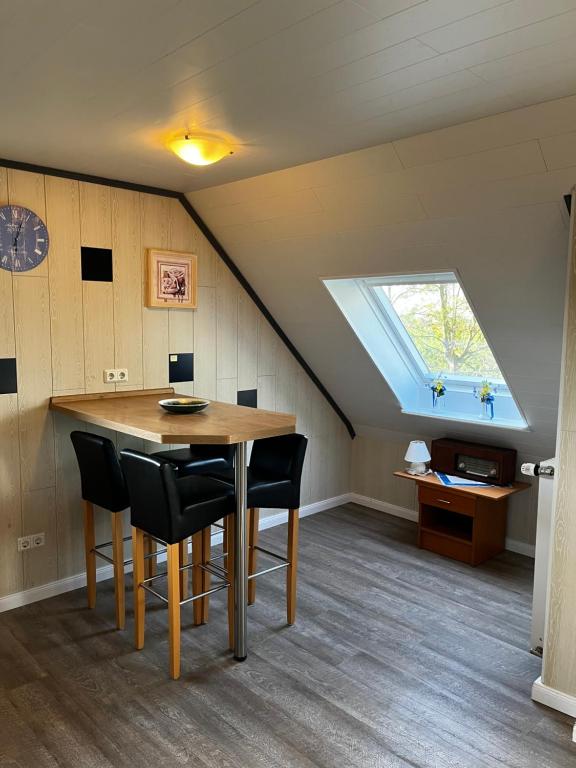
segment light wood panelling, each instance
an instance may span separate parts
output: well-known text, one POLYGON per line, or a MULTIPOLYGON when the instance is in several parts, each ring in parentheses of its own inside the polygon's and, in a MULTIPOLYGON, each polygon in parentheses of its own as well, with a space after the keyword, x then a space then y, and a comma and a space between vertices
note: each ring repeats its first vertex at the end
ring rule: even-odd
MULTIPOLYGON (((18 202, 29 206, 45 218, 51 239, 48 267, 15 276, 0 270, 0 356, 17 356, 19 394, 0 395, 0 596, 84 571, 80 486, 76 460, 68 433, 74 429, 88 429, 111 438, 118 448, 129 446, 150 451, 158 450, 158 444, 132 438, 46 410, 50 395, 114 392, 114 385, 103 384, 103 368, 128 368, 129 382, 118 390, 168 385, 168 352, 195 352, 195 381, 176 385, 178 391, 236 403, 237 389, 257 388, 260 407, 273 411, 303 410, 297 424, 322 434, 322 451, 316 462, 316 493, 335 495, 347 472, 351 441, 339 442, 337 419, 267 323, 176 200, 51 177, 0 171, 0 203, 9 200, 8 177, 18 202), (199 309, 192 311, 142 308, 145 248, 150 246, 195 252, 199 258, 199 309), (81 281, 80 245, 113 249, 113 283, 81 281), (24 533, 46 533, 46 545, 26 553, 17 553, 16 539, 24 533)), ((311 501, 312 457, 309 451, 305 465, 301 502, 311 501)), ((96 513, 97 540, 110 540, 109 515, 96 513)), ((128 514, 124 514, 124 527, 129 530, 128 514)))
POLYGON ((217 379, 217 400, 225 403, 236 404, 237 400, 237 392, 238 386, 236 378, 230 378, 226 379, 217 379))
MULTIPOLYGON (((20 205, 30 209, 40 216, 46 223, 46 214, 44 176, 40 174, 16 170, 8 168, 8 200, 10 204, 20 205)), ((20 273, 23 276, 46 276, 48 272, 48 262, 50 255, 50 251, 48 257, 37 267, 33 271, 20 273)))
POLYGON ((576 462, 576 422, 574 402, 574 390, 576 386, 576 370, 574 350, 576 343, 576 232, 576 194, 573 192, 567 280, 567 301, 565 313, 562 376, 560 400, 559 431, 556 454, 558 462, 555 500, 554 521, 547 618, 545 637, 542 682, 552 688, 576 697, 576 655, 574 641, 576 634, 576 613, 574 609, 574 585, 576 581, 576 476, 574 469, 576 462))
POLYGON ((238 365, 238 297, 239 291, 237 281, 222 261, 218 266, 217 307, 217 379, 237 377, 238 365))
POLYGON ((55 487, 50 487, 23 492, 22 497, 22 532, 24 536, 45 531, 45 546, 28 550, 23 553, 23 586, 27 589, 56 580, 58 573, 58 564, 57 560, 58 544, 55 498, 55 487))
POLYGON ((21 555, 17 551, 17 540, 21 534, 21 509, 19 440, 18 399, 16 394, 0 395, 0 594, 8 594, 22 589, 23 579, 21 555))
MULTIPOLYGON (((142 307, 143 333, 143 345, 146 352, 143 359, 143 387, 148 388, 166 386, 168 382, 169 330, 168 319, 168 310, 163 309, 142 307)), ((142 283, 144 287, 145 273, 145 251, 149 248, 167 248, 171 245, 169 241, 171 200, 157 196, 142 194, 141 199, 142 283)))
POLYGON ((115 383, 104 383, 103 373, 105 369, 114 368, 115 356, 114 321, 114 299, 112 283, 83 281, 84 333, 85 361, 85 382, 86 392, 115 391, 115 383))
POLYGON ((216 309, 216 289, 211 287, 198 287, 198 308, 195 312, 194 321, 194 350, 195 370, 194 393, 209 399, 216 398, 217 384, 217 363, 216 346, 217 332, 216 309))
MULTIPOLYGON (((115 391, 115 383, 105 383, 103 377, 104 369, 114 367, 115 356, 114 345, 114 288, 111 282, 90 281, 84 280, 82 284, 83 290, 83 310, 85 365, 85 384, 87 392, 115 391)), ((112 247, 112 223, 111 188, 100 185, 80 183, 80 217, 81 245, 107 249, 112 247)))
MULTIPOLYGON (((169 353, 182 353, 194 351, 194 320, 195 310, 173 309, 168 309, 169 331, 169 353)), ((170 247, 176 250, 195 254, 195 233, 194 224, 179 201, 170 199, 170 247)))
POLYGON ((276 387, 275 376, 259 376, 257 381, 258 399, 258 407, 268 410, 276 411, 276 402, 275 389, 276 387))
POLYGON ((112 248, 112 211, 111 188, 104 185, 80 182, 81 229, 82 233, 82 245, 97 248, 112 248))
POLYGON ((195 246, 198 258, 198 287, 215 287, 217 283, 217 273, 219 260, 218 256, 208 241, 200 236, 195 246))
POLYGON ((46 212, 50 241, 50 268, 49 273, 53 386, 54 390, 59 391, 79 388, 83 389, 85 385, 83 315, 83 298, 80 253, 80 210, 78 181, 46 176, 46 212))
POLYGON ((14 277, 14 297, 18 386, 18 399, 20 423, 20 452, 22 488, 24 492, 54 486, 55 480, 54 455, 54 442, 52 416, 48 409, 52 386, 50 321, 48 280, 44 277, 14 277))
POLYGON ((259 313, 252 299, 245 292, 240 292, 238 302, 238 390, 247 390, 256 388, 258 381, 258 339, 259 313))
POLYGON ((260 314, 258 325, 258 375, 261 376, 275 375, 276 371, 276 360, 277 350, 280 340, 268 321, 264 316, 260 314))
POLYGON ((114 312, 114 367, 128 369, 129 381, 127 385, 117 385, 118 391, 125 387, 135 389, 143 386, 142 308, 143 304, 141 226, 140 193, 119 189, 113 189, 111 193, 112 197, 112 228, 114 312))
MULTIPOLYGON (((15 356, 15 349, 14 330, 12 274, 5 270, 0 270, 0 358, 9 358, 15 356)), ((0 168, 0 205, 6 204, 8 200, 7 173, 6 168, 0 168)))

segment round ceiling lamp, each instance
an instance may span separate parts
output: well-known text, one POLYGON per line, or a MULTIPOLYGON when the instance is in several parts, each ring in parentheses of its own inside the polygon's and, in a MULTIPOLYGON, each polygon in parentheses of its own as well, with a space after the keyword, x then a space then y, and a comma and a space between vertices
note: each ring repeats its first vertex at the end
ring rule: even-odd
POLYGON ((209 165, 218 162, 226 156, 234 154, 231 144, 220 136, 208 133, 194 133, 190 132, 171 139, 168 143, 169 148, 184 161, 191 164, 201 166, 209 165))

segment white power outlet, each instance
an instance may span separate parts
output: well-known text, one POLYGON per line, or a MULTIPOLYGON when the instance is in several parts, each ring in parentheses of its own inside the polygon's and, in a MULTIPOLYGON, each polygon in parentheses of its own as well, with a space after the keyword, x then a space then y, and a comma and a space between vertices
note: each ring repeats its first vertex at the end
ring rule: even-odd
POLYGON ((18 538, 17 543, 17 551, 22 552, 45 545, 45 532, 35 534, 29 535, 18 538))
POLYGON ((18 538, 17 543, 17 550, 20 552, 26 551, 32 548, 32 543, 31 536, 24 536, 18 538))
POLYGON ((103 377, 104 383, 128 383, 128 369, 105 369, 103 372, 103 377))

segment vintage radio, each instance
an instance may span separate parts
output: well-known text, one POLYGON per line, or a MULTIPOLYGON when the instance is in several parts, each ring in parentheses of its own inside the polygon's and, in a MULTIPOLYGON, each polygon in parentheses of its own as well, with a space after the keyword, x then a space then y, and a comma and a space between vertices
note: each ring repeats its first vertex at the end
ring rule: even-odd
POLYGON ((516 458, 516 450, 443 438, 431 441, 431 469, 448 474, 498 485, 507 485, 513 482, 515 478, 516 458))

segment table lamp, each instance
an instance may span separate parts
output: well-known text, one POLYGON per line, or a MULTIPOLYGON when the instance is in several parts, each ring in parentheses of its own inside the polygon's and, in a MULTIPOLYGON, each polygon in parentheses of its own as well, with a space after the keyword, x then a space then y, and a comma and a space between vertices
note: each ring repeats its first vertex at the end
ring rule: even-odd
POLYGON ((411 441, 405 456, 404 459, 412 464, 406 471, 411 474, 418 475, 424 475, 427 471, 426 462, 430 461, 431 457, 425 442, 423 441, 411 441))

